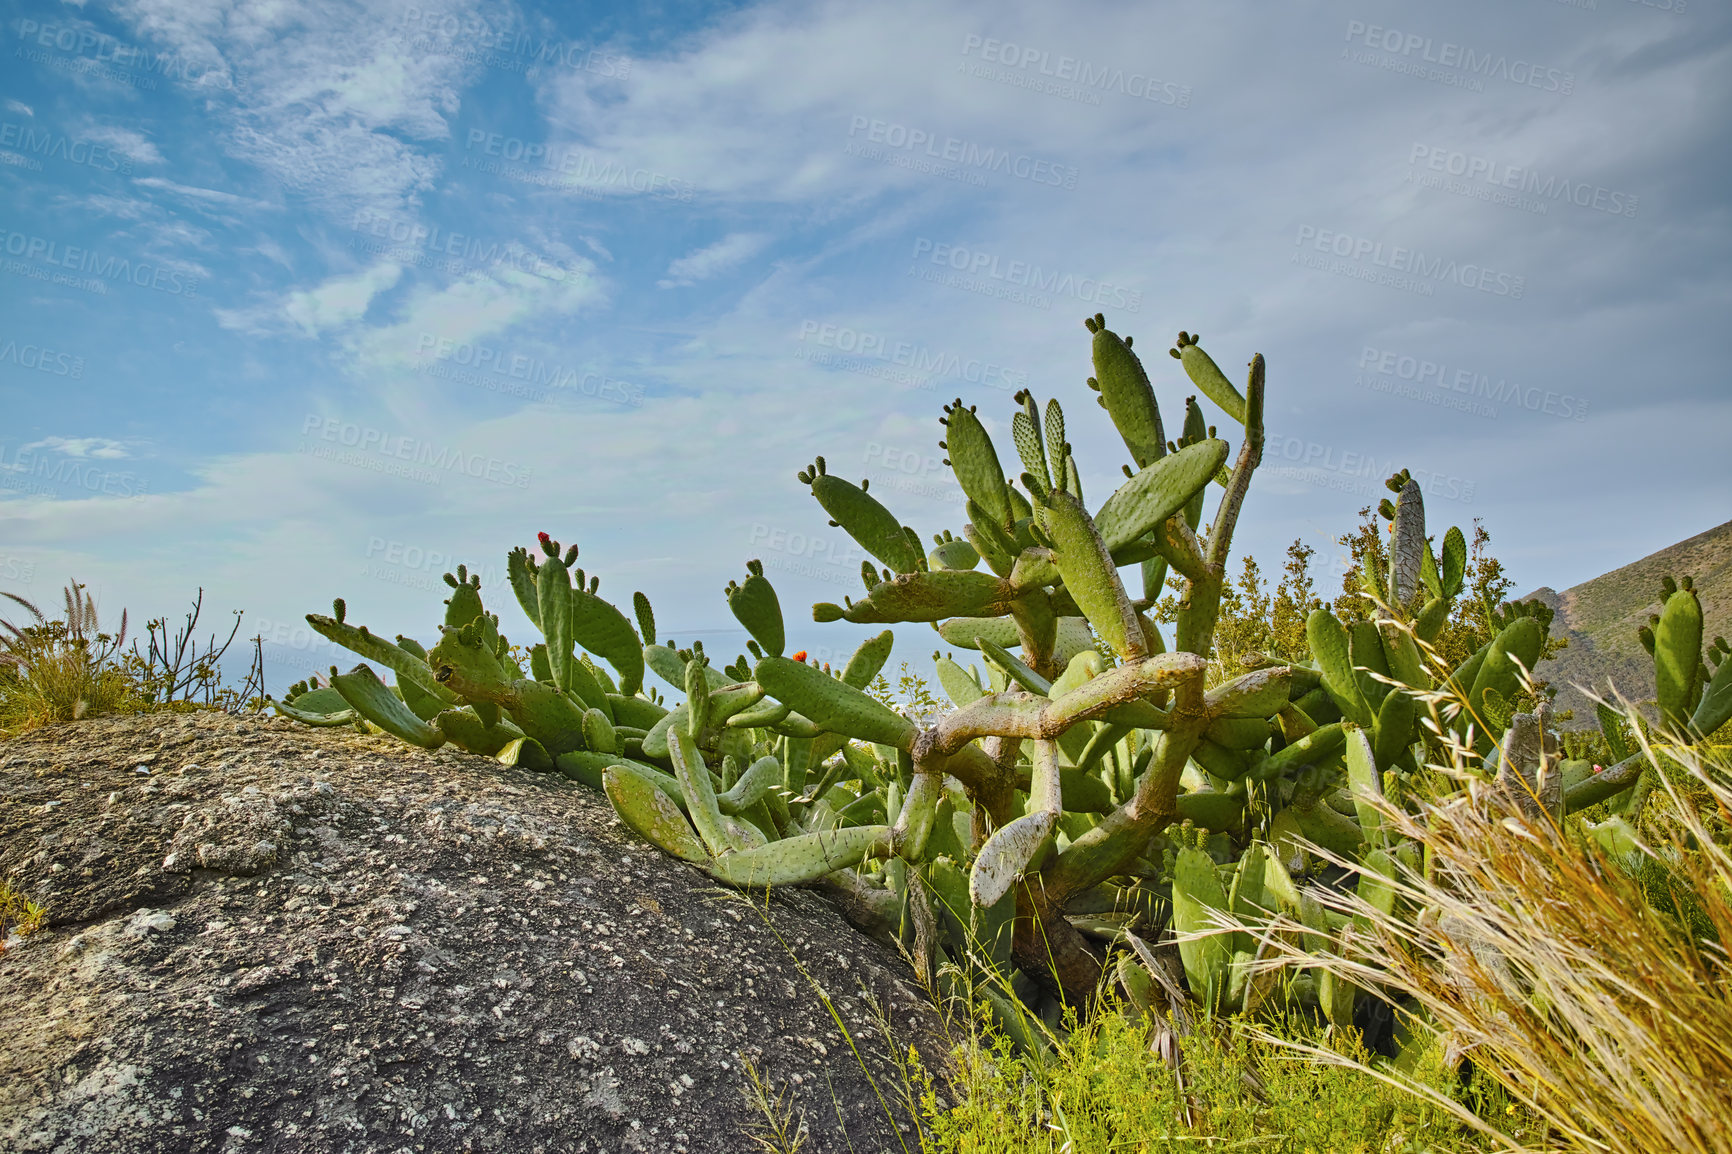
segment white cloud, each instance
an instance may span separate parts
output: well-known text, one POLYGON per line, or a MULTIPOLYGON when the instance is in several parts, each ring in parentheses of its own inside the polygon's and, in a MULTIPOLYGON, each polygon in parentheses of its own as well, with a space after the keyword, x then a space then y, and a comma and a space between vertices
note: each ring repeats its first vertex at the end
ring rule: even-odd
POLYGON ((29 117, 34 117, 34 110, 29 106, 17 100, 8 98, 5 101, 4 105, 7 111, 29 117))
POLYGON ((282 306, 283 315, 300 328, 306 336, 316 338, 326 331, 345 328, 362 318, 376 295, 395 286, 402 273, 402 266, 390 261, 384 261, 356 274, 333 277, 311 290, 291 292, 282 306))
POLYGON ((456 345, 477 343, 532 321, 565 316, 603 304, 608 297, 592 263, 581 257, 570 257, 557 276, 540 276, 508 265, 469 273, 453 283, 438 289, 416 288, 401 310, 401 320, 358 334, 353 341, 359 365, 365 368, 399 369, 409 367, 431 342, 448 341, 456 345))
MULTIPOLYGON (((441 171, 441 160, 421 146, 449 138, 449 119, 458 111, 461 88, 478 68, 449 53, 417 46, 403 6, 391 3, 350 4, 329 0, 234 7, 226 3, 179 0, 127 0, 119 8, 146 41, 168 45, 197 69, 208 70, 218 82, 209 86, 211 111, 228 125, 217 141, 227 152, 260 168, 274 182, 340 217, 360 208, 407 211, 441 171)), ((501 11, 502 4, 455 0, 442 7, 461 21, 479 13, 501 11)))
POLYGON ((107 460, 128 458, 130 455, 122 442, 109 439, 92 437, 72 438, 51 436, 22 446, 22 451, 28 452, 41 448, 46 448, 69 457, 107 460))
POLYGON ((136 178, 134 182, 138 186, 171 193, 208 205, 229 208, 273 208, 267 202, 218 190, 185 185, 160 177, 136 178))
POLYGON ((81 131, 83 136, 94 141, 104 144, 113 151, 139 164, 161 164, 166 161, 153 143, 138 131, 107 124, 94 124, 81 131))
POLYGON ((764 249, 772 239, 767 234, 753 233, 732 233, 717 242, 673 261, 669 266, 667 278, 659 281, 658 286, 663 288, 687 286, 732 270, 764 249))

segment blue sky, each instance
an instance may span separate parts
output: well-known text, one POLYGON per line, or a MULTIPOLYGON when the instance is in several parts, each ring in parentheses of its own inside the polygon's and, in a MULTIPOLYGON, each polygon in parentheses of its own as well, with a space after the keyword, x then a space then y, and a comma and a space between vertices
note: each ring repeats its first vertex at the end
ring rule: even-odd
MULTIPOLYGON (((1003 431, 1019 386, 1065 402, 1091 504, 1105 497, 1128 456, 1091 400, 1085 315, 1135 337, 1172 424, 1192 388, 1164 351, 1185 328, 1229 370, 1266 355, 1271 441, 1237 540, 1273 570, 1295 536, 1318 548, 1328 586, 1332 544, 1402 465, 1422 479, 1434 530, 1481 517, 1520 588, 1566 587, 1728 519, 1728 487, 1732 14, 1697 0, 1147 4, 591 5, 146 2, 9 4, 0 36, 0 588, 53 603, 69 575, 88 583, 106 616, 179 616, 199 586, 216 620, 239 608, 267 635, 272 690, 343 657, 310 640, 301 617, 345 596, 354 620, 431 640, 448 567, 478 566, 509 634, 530 638, 502 579, 504 553, 544 530, 569 543, 616 602, 645 590, 664 633, 732 658, 742 641, 720 593, 757 556, 778 583, 796 646, 841 656, 865 630, 811 623, 805 607, 858 591, 860 558, 793 476, 816 455, 873 490, 925 537, 964 520, 938 446, 940 404, 960 395, 1003 431)), ((899 630, 899 654, 918 664, 938 638, 915 625, 899 630)))

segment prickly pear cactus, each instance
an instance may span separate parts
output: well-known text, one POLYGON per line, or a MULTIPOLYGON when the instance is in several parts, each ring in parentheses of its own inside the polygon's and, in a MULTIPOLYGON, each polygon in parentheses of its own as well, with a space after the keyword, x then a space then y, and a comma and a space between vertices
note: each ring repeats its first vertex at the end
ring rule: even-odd
MULTIPOLYGON (((813 620, 932 627, 950 650, 935 654, 935 675, 954 708, 919 725, 866 692, 892 651, 889 629, 866 641, 839 672, 791 654, 781 601, 756 560, 724 590, 728 607, 749 633, 748 652, 718 669, 700 646, 658 640, 649 601, 636 593, 630 619, 548 534, 507 558, 511 590, 543 641, 515 651, 481 603, 478 580, 459 567, 437 640, 388 642, 335 616, 308 615, 315 630, 395 675, 389 687, 365 664, 321 687, 298 686, 279 710, 314 725, 365 725, 429 749, 445 743, 602 789, 626 825, 646 840, 733 886, 824 885, 863 926, 902 940, 935 976, 966 969, 1000 980, 1036 1010, 1087 999, 1109 971, 1107 954, 1133 930, 1206 935, 1213 910, 1251 918, 1286 911, 1324 943, 1346 931, 1310 896, 1306 842, 1373 869, 1365 890, 1381 902, 1395 891, 1376 884, 1414 856, 1380 827, 1366 794, 1400 789, 1417 766, 1422 693, 1450 679, 1484 714, 1516 699, 1519 669, 1536 661, 1545 623, 1519 613, 1461 670, 1436 671, 1423 655, 1463 587, 1466 546, 1454 528, 1432 554, 1418 483, 1394 477, 1390 552, 1366 570, 1378 617, 1349 627, 1323 611, 1308 622, 1312 662, 1267 665, 1210 688, 1205 680, 1234 530, 1264 446, 1265 363, 1253 355, 1241 390, 1187 332, 1171 351, 1194 386, 1238 428, 1236 446, 1218 434, 1192 395, 1172 441, 1142 359, 1098 314, 1087 321, 1094 372, 1087 381, 1130 453, 1121 485, 1098 501, 1086 496, 1061 402, 1020 392, 1008 420, 1014 457, 1002 454, 978 413, 958 400, 943 411, 941 448, 966 498, 967 522, 935 534, 932 550, 868 489, 831 474, 823 457, 799 474, 826 516, 864 548, 863 596, 813 606, 813 620), (1171 573, 1183 588, 1169 634, 1149 613, 1171 573)), ((1253 975, 1250 937, 1203 937, 1182 951, 1189 994, 1218 1013, 1303 1006, 1340 1020, 1355 992, 1322 976, 1277 987, 1253 975)), ((1732 696, 1719 681, 1694 675, 1676 708, 1718 711, 1732 696)), ((1013 1036, 1029 1038, 1025 1010, 994 1000, 1013 1036)), ((1655 632, 1665 653, 1688 642, 1686 623, 1655 632)))

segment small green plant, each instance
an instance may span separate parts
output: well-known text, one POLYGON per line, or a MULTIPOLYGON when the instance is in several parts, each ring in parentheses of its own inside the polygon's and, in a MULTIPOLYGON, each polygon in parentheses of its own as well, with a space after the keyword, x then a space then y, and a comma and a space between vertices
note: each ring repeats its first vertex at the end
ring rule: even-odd
POLYGON ((120 652, 127 635, 127 613, 123 610, 118 631, 113 635, 102 632, 93 598, 74 580, 64 588, 65 618, 52 621, 33 603, 13 593, 0 593, 32 614, 34 624, 15 625, 0 619, 0 735, 106 714, 158 709, 221 709, 232 714, 264 706, 262 637, 255 637, 253 661, 246 680, 237 688, 223 685, 219 663, 239 629, 240 611, 229 638, 219 649, 213 635, 202 653, 193 638, 202 604, 202 587, 184 625, 171 640, 166 617, 147 622, 148 649, 140 654, 136 639, 128 652, 120 652))
POLYGON ((809 1132, 802 1113, 790 1099, 787 1087, 775 1092, 762 1076, 755 1063, 744 1057, 742 1063, 747 1082, 744 1092, 748 1102, 761 1118, 747 1133, 747 1137, 766 1154, 796 1154, 805 1144, 809 1132))
POLYGON ((50 621, 35 604, 13 593, 0 593, 29 612, 36 622, 20 626, 0 619, 0 733, 10 733, 136 707, 136 688, 114 659, 126 637, 127 621, 124 611, 116 635, 101 632, 94 601, 75 580, 64 589, 65 619, 50 621))
POLYGON ((42 929, 46 924, 46 909, 41 905, 31 901, 4 881, 0 881, 0 953, 4 952, 6 939, 14 933, 20 937, 26 937, 42 929))
MULTIPOLYGON (((1047 1151, 1066 1154, 1103 1150, 1186 1151, 1215 1148, 1318 1154, 1359 1151, 1479 1151, 1492 1148, 1446 1109, 1386 1084, 1367 1072, 1290 1060, 1285 1051, 1235 1022, 1205 1019, 1172 1050, 1178 1068, 1160 1054, 1162 1027, 1137 1013, 1111 1012, 1076 1027, 1047 1054, 1036 1056, 1017 1049, 986 1014, 976 1015, 974 1032, 958 1053, 960 1104, 946 1111, 929 1091, 926 1101, 929 1152, 1047 1151)), ((1458 1086, 1432 1054, 1418 1073, 1426 1085, 1518 1130, 1535 1128, 1494 1081, 1480 1078, 1458 1086)), ((1278 1023, 1276 1034, 1363 1064, 1371 1059, 1353 1034, 1295 1019, 1278 1023)))

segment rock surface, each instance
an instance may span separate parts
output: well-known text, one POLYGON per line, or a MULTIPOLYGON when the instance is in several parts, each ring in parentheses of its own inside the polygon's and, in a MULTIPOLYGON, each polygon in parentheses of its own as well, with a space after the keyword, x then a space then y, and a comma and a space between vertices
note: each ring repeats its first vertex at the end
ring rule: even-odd
POLYGON ((854 932, 819 894, 791 889, 752 903, 630 837, 596 793, 447 748, 431 754, 350 730, 314 730, 281 720, 196 713, 98 719, 0 741, 0 880, 48 908, 50 929, 6 943, 0 977, 0 1150, 88 1154, 183 1151, 744 1151, 765 1118, 745 1097, 750 1067, 804 1119, 807 1151, 919 1149, 894 1054, 916 1047, 928 1069, 942 1069, 947 1043, 937 1014, 894 953, 854 932), (825 990, 862 1056, 841 1035, 813 985, 825 990), (876 1023, 875 1005, 892 1027, 894 1051, 876 1023))

